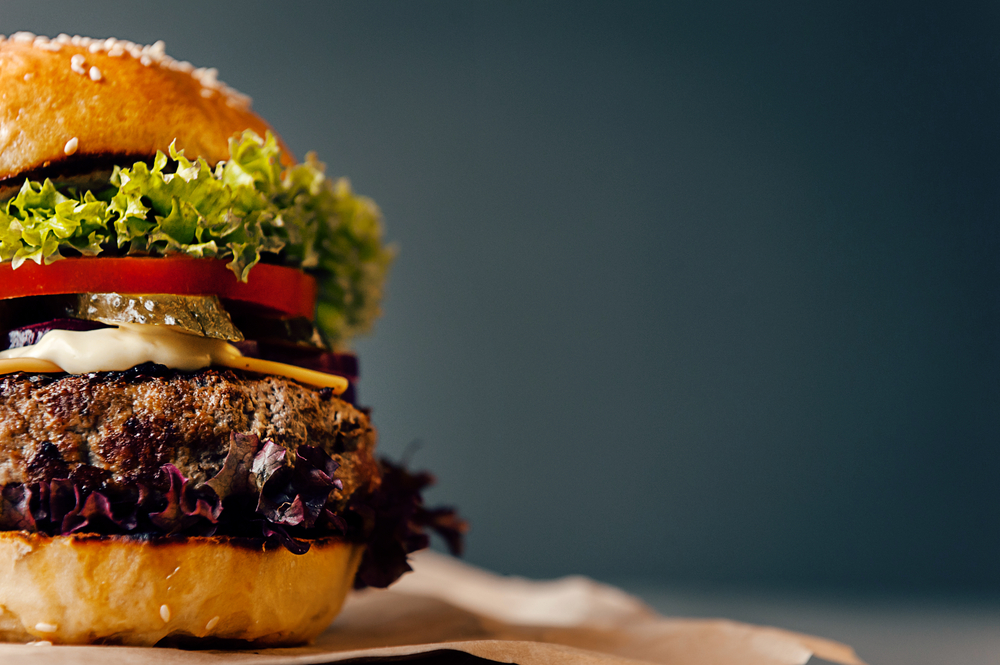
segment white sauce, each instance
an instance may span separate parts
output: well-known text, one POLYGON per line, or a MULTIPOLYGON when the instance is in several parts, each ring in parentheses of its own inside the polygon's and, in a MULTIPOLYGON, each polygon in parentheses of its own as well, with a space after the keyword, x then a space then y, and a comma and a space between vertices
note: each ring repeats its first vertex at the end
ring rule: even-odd
POLYGON ((154 362, 174 369, 190 371, 213 365, 228 365, 242 355, 237 348, 223 340, 211 339, 175 331, 167 326, 119 323, 118 327, 86 331, 53 330, 45 333, 38 343, 0 352, 0 358, 30 358, 47 360, 56 364, 68 373, 79 374, 102 371, 124 371, 144 362, 154 362))
POLYGON ((85 374, 104 371, 125 371, 141 363, 152 362, 183 371, 192 371, 215 365, 267 375, 283 376, 308 385, 330 389, 337 395, 344 393, 349 384, 346 378, 279 362, 243 356, 236 347, 222 340, 211 339, 176 331, 170 326, 128 323, 117 323, 118 327, 86 331, 53 330, 44 334, 38 343, 0 352, 0 375, 15 372, 66 372, 72 374, 85 374))

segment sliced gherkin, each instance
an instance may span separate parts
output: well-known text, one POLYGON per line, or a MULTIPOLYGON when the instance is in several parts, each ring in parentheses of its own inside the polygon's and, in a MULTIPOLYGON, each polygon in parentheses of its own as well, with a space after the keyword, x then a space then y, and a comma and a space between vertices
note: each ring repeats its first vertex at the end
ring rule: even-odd
POLYGON ((133 323, 171 326, 197 335, 229 341, 244 341, 244 336, 234 325, 217 296, 191 296, 167 294, 84 293, 75 295, 75 302, 69 306, 69 315, 79 318, 110 323, 133 323))

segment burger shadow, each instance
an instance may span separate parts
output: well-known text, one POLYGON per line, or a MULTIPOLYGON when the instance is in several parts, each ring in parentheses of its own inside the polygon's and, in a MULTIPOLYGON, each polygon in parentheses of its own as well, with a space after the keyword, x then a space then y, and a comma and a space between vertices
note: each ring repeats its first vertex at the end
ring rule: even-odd
POLYGON ((399 592, 370 589, 352 594, 338 618, 311 644, 296 647, 259 650, 255 653, 288 656, 326 654, 338 654, 337 662, 360 663, 366 662, 487 663, 498 662, 467 654, 458 643, 487 641, 545 643, 612 654, 626 650, 629 639, 615 628, 542 626, 509 624, 456 606, 439 599, 399 592), (398 654, 400 647, 411 647, 422 644, 421 653, 398 654), (351 653, 366 651, 369 655, 351 657, 351 653), (455 644, 456 649, 448 649, 447 644, 455 644), (439 650, 430 645, 441 645, 439 650))
MULTIPOLYGON (((207 639, 183 635, 171 635, 156 643, 158 647, 197 651, 241 651, 248 653, 289 657, 322 654, 347 654, 351 652, 374 650, 382 651, 417 645, 445 645, 449 643, 486 640, 544 642, 602 650, 613 646, 603 630, 511 625, 455 606, 438 599, 381 590, 366 590, 352 593, 339 617, 312 643, 294 647, 262 648, 244 640, 207 639)), ((375 657, 363 656, 337 662, 415 662, 482 663, 493 662, 459 651, 442 649, 418 654, 387 654, 375 657)))
POLYGON ((288 656, 337 653, 370 649, 471 640, 496 639, 496 627, 489 625, 495 622, 440 600, 376 590, 354 591, 348 599, 342 612, 328 629, 311 643, 290 647, 265 648, 245 640, 204 638, 181 634, 170 635, 157 642, 156 646, 193 651, 241 651, 248 653, 288 656))

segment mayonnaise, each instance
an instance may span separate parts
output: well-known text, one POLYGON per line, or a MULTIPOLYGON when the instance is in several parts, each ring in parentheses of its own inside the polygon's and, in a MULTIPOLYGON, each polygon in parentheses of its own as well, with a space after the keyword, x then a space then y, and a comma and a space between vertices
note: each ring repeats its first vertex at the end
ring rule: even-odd
POLYGON ((81 374, 99 371, 123 371, 145 362, 152 362, 176 369, 190 371, 216 364, 225 365, 224 359, 242 356, 238 348, 224 341, 177 332, 168 326, 121 323, 115 328, 104 328, 90 331, 52 330, 44 334, 39 343, 0 352, 0 358, 31 358, 51 361, 67 373, 81 374))

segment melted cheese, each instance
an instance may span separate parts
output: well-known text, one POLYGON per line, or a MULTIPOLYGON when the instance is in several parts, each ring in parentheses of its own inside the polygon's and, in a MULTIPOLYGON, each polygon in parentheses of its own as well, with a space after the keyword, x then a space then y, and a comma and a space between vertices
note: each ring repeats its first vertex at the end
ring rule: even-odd
POLYGON ((257 373, 279 375, 310 385, 331 388, 337 395, 346 390, 348 383, 345 378, 278 362, 246 357, 234 346, 224 341, 177 332, 166 326, 120 323, 118 327, 86 331, 53 330, 46 333, 37 344, 0 352, 0 374, 22 371, 29 372, 63 372, 79 374, 101 371, 123 371, 145 362, 153 362, 175 369, 190 371, 214 365, 246 370, 257 373))

